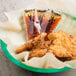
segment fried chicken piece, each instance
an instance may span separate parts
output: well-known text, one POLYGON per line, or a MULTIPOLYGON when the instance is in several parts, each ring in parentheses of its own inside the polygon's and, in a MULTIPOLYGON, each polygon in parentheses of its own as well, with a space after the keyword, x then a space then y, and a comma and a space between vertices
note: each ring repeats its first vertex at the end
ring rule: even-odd
POLYGON ((70 35, 69 34, 69 38, 73 46, 74 44, 76 47, 76 38, 74 36, 70 35))
POLYGON ((49 33, 48 35, 48 39, 50 40, 53 40, 61 38, 61 34, 60 34, 57 32, 53 33, 49 33))
POLYGON ((57 45, 61 46, 62 44, 60 39, 56 39, 52 41, 52 43, 53 45, 57 45))
POLYGON ((54 42, 56 45, 60 44, 59 45, 62 45, 63 47, 65 47, 65 48, 70 48, 71 47, 71 42, 68 35, 64 32, 63 31, 59 31, 59 32, 51 33, 48 35, 48 38, 49 40, 53 40, 54 41, 55 40, 55 42, 54 42), (57 42, 56 41, 57 41, 57 42), (56 42, 56 43, 55 42, 56 42), (57 44, 56 43, 57 43, 57 44))
POLYGON ((52 47, 51 45, 48 51, 48 52, 53 53, 56 57, 60 58, 59 57, 63 58, 61 57, 72 57, 72 56, 67 50, 67 49, 62 46, 53 45, 52 47))
POLYGON ((49 41, 45 41, 44 46, 48 49, 51 44, 51 43, 50 39, 49 41))
POLYGON ((51 45, 51 41, 42 41, 44 42, 40 42, 35 48, 45 49, 49 49, 47 48, 51 45))
POLYGON ((29 57, 29 59, 33 57, 40 57, 44 56, 47 52, 48 48, 51 44, 51 41, 45 41, 41 42, 34 47, 28 52, 30 52, 29 57))
POLYGON ((16 51, 16 53, 20 53, 20 52, 28 50, 29 52, 29 59, 33 57, 39 57, 44 56, 47 52, 52 53, 59 59, 63 61, 69 60, 76 59, 76 38, 71 35, 67 35, 65 32, 61 31, 54 33, 50 33, 48 36, 48 40, 45 40, 45 38, 47 34, 45 33, 43 33, 37 37, 36 37, 30 41, 19 47, 16 51))
POLYGON ((52 40, 52 42, 53 46, 50 46, 49 50, 50 48, 50 52, 51 52, 57 57, 64 60, 67 59, 65 60, 70 59, 75 59, 76 57, 76 38, 75 38, 71 35, 67 35, 65 32, 61 31, 55 33, 51 33, 48 35, 48 39, 51 40, 52 40))
POLYGON ((76 58, 76 45, 72 45, 70 48, 69 50, 68 48, 68 52, 72 55, 72 58, 76 58))
POLYGON ((72 57, 72 60, 76 60, 76 57, 72 57))
POLYGON ((47 51, 47 49, 40 49, 36 48, 38 49, 34 49, 30 51, 29 55, 29 59, 33 57, 41 57, 45 55, 47 51))
POLYGON ((22 45, 16 49, 15 53, 19 53, 27 50, 27 49, 31 49, 32 45, 31 44, 32 41, 29 41, 29 42, 22 45))
POLYGON ((28 50, 35 46, 39 44, 39 42, 45 41, 44 40, 44 39, 47 34, 46 33, 42 33, 42 34, 37 37, 36 37, 30 41, 22 45, 17 49, 16 49, 15 53, 20 53, 20 52, 28 50))

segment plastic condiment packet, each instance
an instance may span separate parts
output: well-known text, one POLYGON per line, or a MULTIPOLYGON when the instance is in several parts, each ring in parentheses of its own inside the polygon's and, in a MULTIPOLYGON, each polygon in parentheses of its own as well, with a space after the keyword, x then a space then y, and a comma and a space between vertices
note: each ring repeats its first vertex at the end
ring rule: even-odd
POLYGON ((60 16, 62 15, 55 12, 54 11, 49 9, 45 10, 33 9, 30 10, 25 10, 24 13, 24 20, 25 18, 24 22, 25 20, 26 32, 28 37, 28 41, 29 40, 35 37, 44 32, 48 33, 52 33, 61 19, 62 16, 60 16))

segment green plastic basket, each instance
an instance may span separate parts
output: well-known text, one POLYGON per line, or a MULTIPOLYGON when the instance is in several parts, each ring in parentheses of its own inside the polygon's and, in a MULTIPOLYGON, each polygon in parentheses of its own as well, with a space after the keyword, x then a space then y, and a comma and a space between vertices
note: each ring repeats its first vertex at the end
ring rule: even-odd
POLYGON ((4 53, 8 58, 8 59, 18 66, 22 68, 26 69, 30 71, 42 73, 54 73, 66 71, 71 69, 73 68, 66 67, 59 69, 53 68, 55 69, 48 69, 40 68, 32 67, 22 63, 16 59, 8 52, 6 43, 4 41, 0 40, 1 46, 2 49, 4 53))

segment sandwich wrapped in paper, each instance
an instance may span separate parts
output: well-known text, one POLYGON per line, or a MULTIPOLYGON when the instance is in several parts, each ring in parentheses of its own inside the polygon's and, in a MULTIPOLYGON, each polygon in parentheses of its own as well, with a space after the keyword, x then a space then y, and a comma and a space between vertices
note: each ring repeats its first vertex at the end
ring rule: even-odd
POLYGON ((74 20, 70 17, 59 12, 60 13, 55 12, 51 10, 41 10, 33 9, 31 10, 25 10, 23 13, 23 10, 17 12, 13 12, 8 14, 7 12, 7 14, 10 19, 8 23, 10 22, 11 23, 10 26, 12 26, 15 30, 15 31, 10 29, 12 29, 11 27, 9 28, 5 26, 6 24, 1 23, 0 26, 1 26, 0 31, 0 39, 1 39, 7 44, 7 48, 10 54, 15 58, 24 64, 27 65, 34 67, 41 68, 60 68, 58 69, 66 67, 72 68, 76 68, 76 36, 76 29, 75 31, 76 25, 75 27, 76 21, 74 20), (16 26, 16 25, 17 23, 12 21, 13 18, 17 19, 17 22, 21 22, 20 23, 16 26), (20 15, 17 15, 18 12, 20 12, 20 15), (12 18, 11 19, 11 16, 12 14, 12 18), (14 25, 14 22, 16 24, 14 25), (3 26, 1 25, 5 25, 3 26), (24 15, 23 14, 24 12, 24 15), (24 17, 24 20, 23 18, 24 17))

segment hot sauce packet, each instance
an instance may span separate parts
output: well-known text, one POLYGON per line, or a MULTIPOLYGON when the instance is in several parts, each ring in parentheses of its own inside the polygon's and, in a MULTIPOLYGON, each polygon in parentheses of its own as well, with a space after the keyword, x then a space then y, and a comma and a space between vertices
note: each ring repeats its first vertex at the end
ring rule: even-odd
POLYGON ((26 32, 28 36, 28 40, 29 40, 37 36, 43 32, 49 33, 54 31, 52 30, 54 30, 61 19, 62 17, 62 15, 57 13, 52 10, 48 9, 49 10, 41 10, 37 9, 33 9, 31 10, 25 10, 24 13, 24 19, 26 26, 25 24, 26 28, 26 32))

